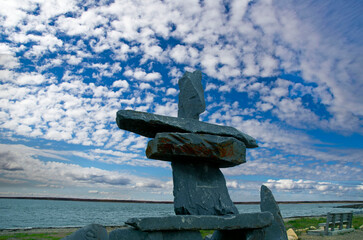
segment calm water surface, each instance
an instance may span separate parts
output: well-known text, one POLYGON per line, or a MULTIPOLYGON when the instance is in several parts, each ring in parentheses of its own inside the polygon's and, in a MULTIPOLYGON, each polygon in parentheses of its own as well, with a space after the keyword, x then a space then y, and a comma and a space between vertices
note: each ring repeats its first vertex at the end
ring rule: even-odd
MULTIPOLYGON (((0 229, 23 228, 55 227, 84 226, 91 223, 97 223, 106 226, 114 226, 123 225, 126 220, 132 217, 150 217, 174 215, 173 204, 127 203, 97 202, 60 201, 48 200, 0 199, 0 229)), ((339 212, 347 212, 352 211, 356 213, 362 213, 361 209, 341 209, 332 207, 345 204, 279 204, 283 217, 322 215, 330 211, 339 212)), ((240 213, 259 212, 259 205, 236 205, 240 213)))

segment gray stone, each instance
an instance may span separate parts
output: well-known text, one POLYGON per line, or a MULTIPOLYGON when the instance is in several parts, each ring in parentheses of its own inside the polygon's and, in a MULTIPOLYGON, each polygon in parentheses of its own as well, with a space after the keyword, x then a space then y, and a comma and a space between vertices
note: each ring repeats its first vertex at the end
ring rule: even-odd
POLYGON ((196 133, 203 134, 209 134, 222 136, 233 137, 243 142, 247 148, 253 148, 258 147, 255 139, 248 135, 239 131, 233 127, 216 125, 188 118, 180 118, 165 116, 154 114, 129 110, 119 110, 117 113, 116 121, 119 128, 125 130, 133 132, 149 138, 154 138, 157 133, 166 132, 196 133))
POLYGON ((144 232, 131 227, 129 228, 117 229, 111 232, 110 231, 110 235, 109 239, 112 240, 202 240, 202 237, 199 231, 162 231, 144 232))
POLYGON ((108 240, 109 238, 106 230, 103 226, 96 224, 90 224, 80 229, 68 236, 64 238, 61 239, 63 240, 108 240))
POLYGON ((116 229, 111 232, 110 233, 109 240, 203 240, 200 231, 165 231, 149 232, 145 232, 138 230, 134 228, 124 228, 120 229, 116 229))
POLYGON ((264 229, 257 229, 255 230, 247 231, 246 234, 246 240, 260 240, 264 239, 265 235, 265 233, 264 229))
POLYGON ((116 229, 110 232, 109 236, 109 240, 145 240, 148 234, 139 230, 132 228, 123 228, 121 229, 116 229))
POLYGON ((262 229, 255 229, 251 230, 226 230, 216 231, 207 239, 206 240, 254 240, 260 240, 264 239, 264 230, 262 229))
POLYGON ((206 230, 210 229, 221 230, 251 230, 263 228, 270 225, 273 220, 272 214, 268 212, 258 212, 256 213, 250 213, 221 216, 200 216, 192 215, 157 217, 135 218, 128 219, 125 223, 143 231, 179 231, 184 230, 188 231, 195 230, 206 230))
POLYGON ((185 118, 190 118, 199 120, 200 113, 204 112, 206 108, 204 97, 204 92, 203 87, 201 81, 202 77, 202 73, 199 71, 194 71, 193 73, 187 72, 182 77, 178 82, 180 91, 179 97, 178 110, 178 117, 185 118))
POLYGON ((232 137, 224 137, 206 134, 182 133, 158 133, 153 140, 149 141, 146 151, 146 155, 148 158, 168 161, 179 161, 202 162, 208 163, 220 167, 232 167, 245 162, 246 150, 244 143, 232 137))
POLYGON ((214 166, 200 163, 192 163, 175 161, 171 164, 173 171, 173 177, 174 187, 173 191, 174 197, 174 210, 177 215, 218 215, 237 214, 238 210, 234 205, 230 198, 226 184, 225 178, 219 168, 214 166))
POLYGON ((163 239, 166 240, 203 240, 203 239, 200 232, 198 231, 164 231, 162 232, 163 236, 163 239))
POLYGON ((262 185, 260 195, 261 199, 260 206, 261 211, 267 211, 273 214, 274 218, 274 220, 271 226, 267 227, 265 230, 265 240, 288 240, 287 236, 286 231, 279 207, 271 191, 266 186, 262 185))

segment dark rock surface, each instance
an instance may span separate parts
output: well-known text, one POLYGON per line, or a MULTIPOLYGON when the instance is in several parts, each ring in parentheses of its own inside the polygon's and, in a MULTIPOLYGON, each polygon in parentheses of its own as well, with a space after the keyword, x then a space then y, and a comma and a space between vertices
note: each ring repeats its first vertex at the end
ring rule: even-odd
POLYGON ((90 224, 80 229, 68 236, 64 238, 61 239, 63 240, 109 240, 109 237, 105 227, 102 226, 97 224, 90 224))
POLYGON ((178 117, 185 118, 190 118, 194 119, 199 120, 199 114, 205 111, 206 107, 204 97, 204 92, 203 87, 201 81, 202 77, 202 73, 199 71, 194 71, 193 73, 187 72, 182 77, 178 82, 180 91, 179 97, 178 108, 178 117))
POLYGON ((192 163, 187 163, 177 161, 172 162, 174 189, 173 188, 174 200, 174 210, 177 215, 218 215, 237 214, 238 210, 234 205, 230 198, 226 184, 225 178, 219 168, 211 165, 192 163))
POLYGON ((243 142, 231 137, 222 137, 213 135, 205 134, 181 133, 158 133, 153 140, 149 141, 146 152, 147 158, 169 161, 184 161, 209 163, 219 167, 232 167, 245 162, 246 152, 246 148, 243 142))
POLYGON ((203 239, 200 232, 198 231, 164 231, 162 232, 163 240, 203 240, 203 239))
POLYGON ((260 198, 261 196, 260 208, 262 212, 268 211, 268 212, 272 213, 274 217, 274 221, 273 221, 271 226, 267 227, 265 230, 265 240, 288 240, 287 236, 286 231, 279 207, 271 191, 266 186, 262 185, 261 187, 260 198))
POLYGON ((224 216, 194 216, 186 215, 159 217, 135 218, 127 219, 126 224, 130 225, 142 231, 157 231, 194 230, 206 230, 210 229, 221 230, 234 230, 243 229, 247 230, 258 229, 268 226, 272 223, 273 217, 271 213, 267 212, 248 213, 224 216))
POLYGON ((117 229, 111 232, 110 231, 110 235, 109 240, 202 240, 202 237, 199 231, 161 231, 145 232, 138 230, 134 228, 124 228, 122 229, 117 229))
POLYGON ((166 132, 196 133, 217 135, 222 136, 233 137, 243 142, 247 148, 253 148, 258 147, 255 139, 248 135, 239 131, 233 127, 217 125, 199 121, 195 119, 185 118, 180 118, 165 116, 154 114, 129 110, 119 110, 117 113, 116 121, 120 129, 130 131, 149 138, 154 138, 157 133, 166 132))
POLYGON ((238 230, 224 231, 226 230, 219 231, 215 231, 213 235, 205 239, 206 240, 260 240, 264 239, 264 230, 262 229, 257 229, 255 230, 238 230))
POLYGON ((124 228, 120 229, 117 229, 110 232, 109 236, 109 240, 143 240, 147 238, 148 233, 137 230, 133 228, 124 228))

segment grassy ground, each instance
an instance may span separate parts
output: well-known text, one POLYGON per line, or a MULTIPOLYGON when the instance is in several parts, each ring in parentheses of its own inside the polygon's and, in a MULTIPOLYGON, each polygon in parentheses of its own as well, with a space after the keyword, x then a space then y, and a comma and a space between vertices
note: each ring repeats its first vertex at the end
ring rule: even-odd
POLYGON ((17 239, 26 240, 58 240, 72 233, 59 233, 55 232, 53 233, 17 233, 9 235, 0 236, 0 240, 19 240, 17 239))
MULTIPOLYGON (((354 233, 350 233, 346 234, 346 238, 338 236, 330 237, 311 237, 306 235, 306 232, 309 228, 314 227, 318 228, 318 224, 326 222, 326 218, 320 217, 303 217, 305 218, 287 219, 285 221, 285 225, 286 229, 292 228, 297 233, 300 238, 304 240, 317 239, 323 238, 327 240, 330 239, 338 240, 341 239, 347 239, 352 240, 356 239, 363 240, 363 231, 358 230, 354 233)), ((43 229, 23 230, 19 230, 12 232, 0 231, 0 240, 58 240, 64 237, 69 235, 73 232, 77 230, 77 227, 72 229, 43 229)), ((363 215, 355 215, 353 218, 353 226, 357 229, 363 225, 363 215)), ((206 230, 201 232, 203 237, 214 232, 211 230, 206 230)), ((118 227, 108 227, 107 230, 110 231, 118 227)))
MULTIPOLYGON (((290 219, 285 220, 285 225, 286 229, 293 228, 295 232, 296 230, 308 229, 312 227, 316 228, 320 227, 317 225, 320 223, 324 223, 326 222, 326 218, 322 217, 304 217, 302 218, 294 219, 288 220, 290 219)), ((363 225, 363 215, 355 215, 357 216, 353 216, 353 220, 352 223, 354 228, 357 229, 361 226, 363 225)))
POLYGON ((285 220, 285 225, 286 229, 292 228, 301 240, 363 240, 363 231, 359 227, 363 225, 363 215, 354 215, 352 223, 356 231, 348 233, 342 235, 330 236, 313 236, 307 235, 307 230, 316 228, 317 229, 319 228, 318 223, 326 223, 326 218, 322 217, 310 217, 294 219, 289 219, 285 220))

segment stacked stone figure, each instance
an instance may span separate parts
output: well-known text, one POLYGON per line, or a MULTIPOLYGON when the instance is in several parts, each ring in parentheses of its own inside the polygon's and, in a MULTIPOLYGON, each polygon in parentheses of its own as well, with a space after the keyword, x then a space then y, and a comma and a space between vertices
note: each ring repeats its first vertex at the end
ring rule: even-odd
POLYGON ((257 147, 256 140, 232 127, 220 126, 199 121, 199 116, 205 109, 204 93, 201 81, 202 75, 199 70, 192 73, 186 72, 179 82, 180 91, 178 109, 178 118, 126 110, 122 110, 117 113, 117 123, 119 127, 154 139, 148 143, 146 154, 148 158, 160 160, 171 161, 174 186, 174 210, 177 215, 219 215, 235 214, 239 213, 231 200, 227 190, 225 178, 220 170, 221 167, 232 167, 245 162, 246 148, 257 147))
POLYGON ((202 239, 199 230, 206 229, 215 229, 214 235, 205 239, 221 240, 226 239, 272 240, 287 239, 281 225, 282 219, 277 219, 281 215, 271 192, 264 185, 261 191, 261 210, 264 212, 239 214, 230 197, 226 186, 226 182, 220 168, 233 167, 246 162, 246 148, 253 148, 258 147, 254 138, 231 127, 217 125, 199 121, 199 116, 205 109, 204 93, 201 81, 202 75, 199 70, 192 73, 186 72, 179 82, 180 91, 177 118, 128 110, 118 110, 116 120, 119 128, 139 134, 153 139, 149 141, 146 151, 146 156, 151 159, 170 161, 172 166, 174 187, 174 208, 176 216, 149 218, 131 218, 125 223, 132 227, 112 231, 109 236, 110 240, 142 240, 146 239, 165 240, 197 240, 202 239))

